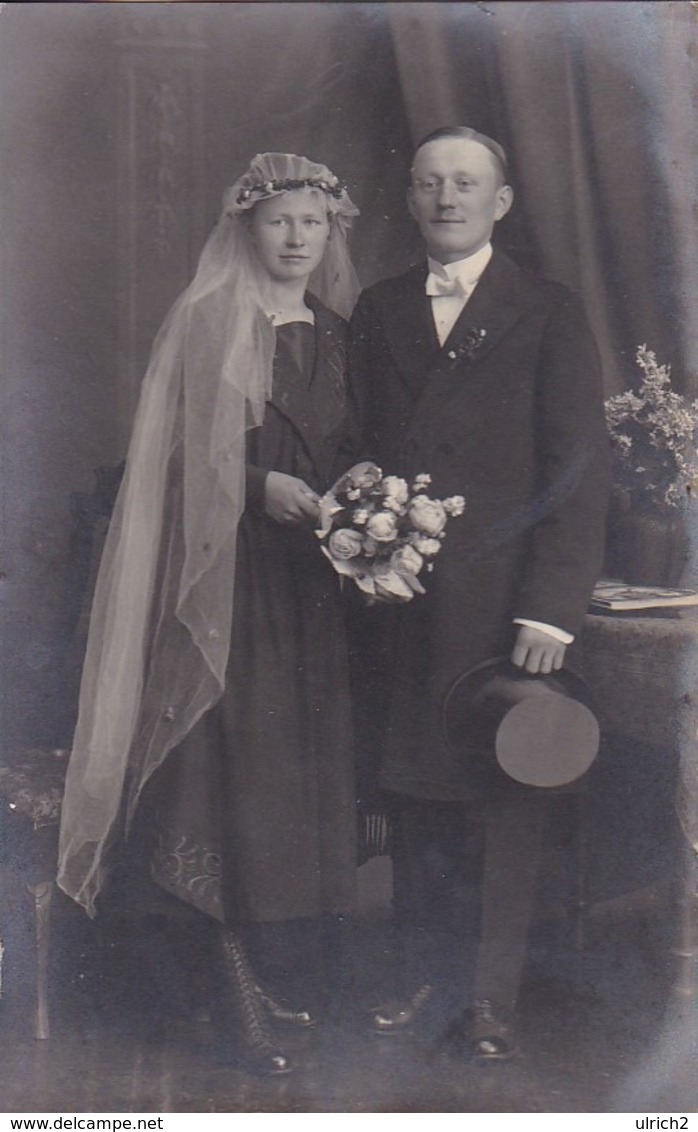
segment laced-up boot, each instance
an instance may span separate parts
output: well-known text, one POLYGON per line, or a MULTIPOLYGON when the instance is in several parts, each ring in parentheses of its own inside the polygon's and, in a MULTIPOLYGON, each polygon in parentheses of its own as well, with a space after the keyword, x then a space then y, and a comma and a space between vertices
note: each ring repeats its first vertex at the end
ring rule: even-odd
POLYGON ((267 1027, 264 1003, 240 939, 234 932, 224 928, 219 937, 224 981, 224 993, 217 1006, 215 1020, 219 1034, 226 1046, 226 1052, 236 1064, 257 1075, 283 1075, 291 1072, 291 1064, 287 1055, 274 1044, 267 1027))

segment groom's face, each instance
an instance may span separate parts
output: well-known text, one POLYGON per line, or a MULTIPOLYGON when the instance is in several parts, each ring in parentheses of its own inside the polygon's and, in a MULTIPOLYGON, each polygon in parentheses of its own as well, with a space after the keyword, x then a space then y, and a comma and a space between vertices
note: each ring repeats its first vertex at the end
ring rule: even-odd
POLYGON ((470 138, 446 137, 426 143, 417 151, 412 169, 412 183, 408 193, 408 203, 411 214, 418 224, 430 255, 441 263, 449 263, 475 253, 489 241, 494 225, 509 210, 513 197, 511 188, 503 183, 500 168, 495 157, 486 147, 470 138))

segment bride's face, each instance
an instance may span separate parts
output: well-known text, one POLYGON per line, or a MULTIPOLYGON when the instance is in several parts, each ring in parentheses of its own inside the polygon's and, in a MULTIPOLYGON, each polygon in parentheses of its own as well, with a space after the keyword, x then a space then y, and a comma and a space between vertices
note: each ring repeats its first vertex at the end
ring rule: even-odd
POLYGON ((250 223, 250 234, 257 256, 272 278, 282 283, 308 278, 322 260, 330 233, 330 227, 324 195, 320 190, 303 188, 280 194, 255 204, 250 223))

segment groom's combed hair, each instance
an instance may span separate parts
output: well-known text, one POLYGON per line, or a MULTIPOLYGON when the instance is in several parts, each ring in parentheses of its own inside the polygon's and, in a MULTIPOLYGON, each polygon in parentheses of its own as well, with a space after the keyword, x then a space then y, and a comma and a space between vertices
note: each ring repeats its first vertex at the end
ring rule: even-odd
POLYGON ((498 170, 502 179, 502 183, 506 183, 508 174, 508 160, 504 148, 495 140, 467 126, 444 126, 432 131, 420 140, 415 148, 413 161, 420 149, 428 143, 445 138, 458 138, 477 142, 487 149, 492 154, 496 161, 498 170))

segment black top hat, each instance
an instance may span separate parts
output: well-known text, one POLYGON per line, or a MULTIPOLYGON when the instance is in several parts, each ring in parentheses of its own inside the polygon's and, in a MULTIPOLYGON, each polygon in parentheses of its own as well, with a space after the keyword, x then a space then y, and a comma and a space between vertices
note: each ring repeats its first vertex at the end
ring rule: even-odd
POLYGON ((589 690, 582 678, 568 668, 551 674, 531 676, 515 666, 508 658, 496 657, 461 674, 449 688, 443 703, 443 729, 448 746, 468 756, 478 755, 480 759, 493 755, 502 771, 517 782, 536 787, 560 787, 579 779, 590 767, 598 753, 600 737, 599 723, 589 706, 589 690))

